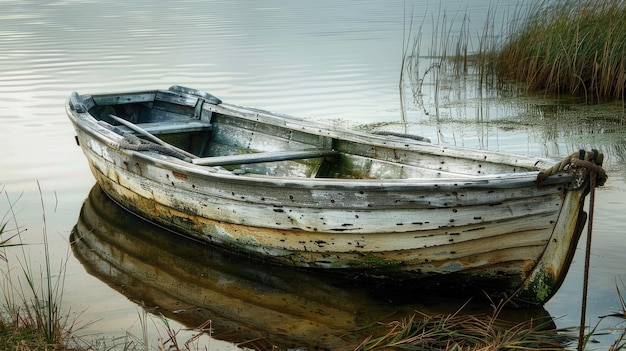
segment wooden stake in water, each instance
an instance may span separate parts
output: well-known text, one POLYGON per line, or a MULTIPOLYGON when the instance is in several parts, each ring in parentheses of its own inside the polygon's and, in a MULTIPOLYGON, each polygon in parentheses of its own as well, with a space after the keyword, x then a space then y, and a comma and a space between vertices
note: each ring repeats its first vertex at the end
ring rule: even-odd
POLYGON ((578 347, 577 348, 578 351, 583 351, 585 336, 585 327, 588 283, 590 262, 591 248, 592 230, 593 224, 594 204, 596 181, 596 172, 590 169, 590 182, 589 205, 589 216, 587 226, 588 230, 587 235, 584 270, 582 303, 581 312, 581 317, 579 331, 578 347))

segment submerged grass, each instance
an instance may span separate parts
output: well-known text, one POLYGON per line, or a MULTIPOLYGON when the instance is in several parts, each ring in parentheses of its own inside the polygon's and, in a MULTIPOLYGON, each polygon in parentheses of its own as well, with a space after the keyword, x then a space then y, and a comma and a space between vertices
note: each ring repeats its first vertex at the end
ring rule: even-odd
MULTIPOLYGON (((556 329, 552 317, 539 318, 521 322, 511 322, 500 317, 507 302, 503 301, 497 304, 492 304, 493 310, 491 314, 467 314, 463 312, 465 305, 454 313, 431 315, 417 311, 412 315, 396 321, 375 326, 387 331, 381 334, 378 329, 354 349, 359 351, 374 350, 414 350, 425 351, 429 350, 462 351, 531 350, 539 351, 572 349, 578 338, 578 331, 574 328, 556 329)), ((597 348, 592 342, 594 335, 603 335, 608 332, 599 329, 601 321, 608 317, 620 318, 626 321, 626 303, 620 288, 616 283, 616 288, 621 310, 602 317, 590 332, 584 335, 584 340, 579 345, 579 351, 597 348)), ((616 333, 615 340, 606 350, 611 351, 626 350, 626 328, 610 328, 609 333, 616 333)))
POLYGON ((502 350, 512 349, 533 350, 562 350, 573 341, 573 337, 553 329, 553 320, 548 317, 541 319, 518 323, 508 322, 499 318, 503 303, 494 307, 493 315, 469 315, 462 313, 462 308, 452 314, 428 315, 420 312, 401 320, 389 323, 385 326, 389 331, 381 337, 369 337, 356 350, 388 350, 392 349, 415 350, 502 350))

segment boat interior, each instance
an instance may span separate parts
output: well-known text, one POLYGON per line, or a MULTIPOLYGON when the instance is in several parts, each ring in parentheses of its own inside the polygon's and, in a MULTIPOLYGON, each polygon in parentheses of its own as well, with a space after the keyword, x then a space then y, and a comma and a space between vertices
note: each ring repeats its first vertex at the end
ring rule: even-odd
MULTIPOLYGON (((531 170, 514 165, 424 153, 414 149, 392 147, 368 142, 367 137, 343 139, 335 133, 326 133, 305 120, 294 119, 294 123, 288 126, 281 117, 264 111, 233 106, 220 107, 221 101, 210 94, 175 86, 170 89, 137 93, 85 96, 73 95, 70 102, 81 105, 102 125, 122 135, 133 135, 179 151, 185 155, 188 162, 203 166, 217 166, 241 174, 318 178, 365 179, 456 178, 470 178, 491 173, 508 173, 531 170)), ((408 140, 395 136, 388 136, 399 141, 408 140)))

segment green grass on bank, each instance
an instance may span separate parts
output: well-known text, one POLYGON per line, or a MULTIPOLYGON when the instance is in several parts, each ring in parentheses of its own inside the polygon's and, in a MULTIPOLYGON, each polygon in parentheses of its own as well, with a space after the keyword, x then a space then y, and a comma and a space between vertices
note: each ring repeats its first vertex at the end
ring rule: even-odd
POLYGON ((510 28, 502 46, 495 56, 497 73, 501 78, 523 83, 530 89, 547 91, 553 93, 584 96, 589 102, 613 99, 624 100, 626 85, 626 0, 545 0, 532 7, 513 23, 518 23, 510 28))
POLYGON ((18 265, 9 265, 7 250, 17 250, 24 245, 21 237, 23 230, 18 226, 14 210, 15 200, 11 199, 4 189, 0 187, 0 195, 5 198, 8 208, 0 219, 0 261, 3 265, 0 269, 1 294, 0 299, 0 350, 30 350, 67 349, 66 342, 72 335, 75 325, 61 309, 65 274, 64 261, 61 265, 59 272, 52 272, 48 247, 45 214, 43 218, 44 267, 34 267, 23 250, 18 265))

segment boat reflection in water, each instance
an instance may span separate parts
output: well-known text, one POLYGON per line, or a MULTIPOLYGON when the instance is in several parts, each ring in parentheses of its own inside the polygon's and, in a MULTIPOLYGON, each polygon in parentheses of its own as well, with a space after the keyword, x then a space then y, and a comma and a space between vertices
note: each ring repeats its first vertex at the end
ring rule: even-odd
MULTIPOLYGON (((405 289, 363 285, 334 277, 323 277, 289 268, 268 265, 226 252, 217 248, 183 238, 132 215, 112 201, 96 185, 92 189, 82 208, 78 222, 72 233, 72 246, 74 254, 91 274, 134 301, 140 301, 148 312, 156 311, 189 327, 196 327, 206 321, 211 320, 214 338, 257 349, 305 348, 310 349, 352 349, 373 332, 373 328, 362 328, 378 321, 398 320, 418 310, 427 313, 452 313, 465 303, 465 299, 445 299, 435 296, 426 297, 405 289)), ((549 316, 544 308, 515 310, 511 315, 518 320, 549 316)), ((466 313, 492 313, 488 305, 479 303, 463 308, 466 313)))

